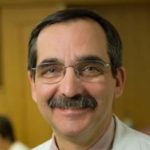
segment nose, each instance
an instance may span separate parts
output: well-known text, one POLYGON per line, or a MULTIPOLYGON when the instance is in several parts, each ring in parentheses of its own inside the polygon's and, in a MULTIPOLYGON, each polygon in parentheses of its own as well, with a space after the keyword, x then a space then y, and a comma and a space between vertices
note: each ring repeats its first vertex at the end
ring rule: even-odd
POLYGON ((69 67, 66 69, 66 71, 63 79, 60 83, 59 88, 59 93, 68 97, 72 97, 78 94, 81 94, 83 92, 83 88, 80 80, 76 75, 73 68, 69 67))

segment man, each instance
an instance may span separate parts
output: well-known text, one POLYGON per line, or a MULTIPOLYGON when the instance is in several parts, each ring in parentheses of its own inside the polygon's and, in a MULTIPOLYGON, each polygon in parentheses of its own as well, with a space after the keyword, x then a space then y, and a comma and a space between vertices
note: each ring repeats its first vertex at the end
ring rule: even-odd
POLYGON ((13 130, 12 125, 10 121, 7 117, 3 116, 0 116, 0 150, 29 150, 29 148, 22 143, 16 140, 13 130))
POLYGON ((150 149, 150 139, 149 137, 131 129, 124 125, 117 117, 113 115, 112 109, 113 101, 122 94, 125 78, 125 70, 122 64, 122 46, 120 38, 115 28, 106 20, 90 10, 79 8, 73 8, 60 11, 46 17, 42 22, 38 24, 32 32, 29 44, 28 67, 28 74, 32 89, 32 96, 38 106, 40 111, 51 127, 53 131, 53 135, 51 139, 33 150, 111 150, 146 150, 150 149))

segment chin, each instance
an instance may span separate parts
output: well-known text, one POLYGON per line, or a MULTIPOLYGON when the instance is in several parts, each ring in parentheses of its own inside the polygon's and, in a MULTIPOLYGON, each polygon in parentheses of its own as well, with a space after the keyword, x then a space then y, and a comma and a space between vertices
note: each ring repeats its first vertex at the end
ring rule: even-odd
POLYGON ((90 122, 89 120, 85 120, 79 121, 71 120, 73 121, 67 121, 61 124, 60 123, 58 127, 58 123, 55 127, 56 131, 57 133, 57 131, 63 135, 67 136, 68 137, 73 137, 71 138, 76 137, 78 137, 87 131, 89 132, 89 130, 88 130, 90 127, 90 122))

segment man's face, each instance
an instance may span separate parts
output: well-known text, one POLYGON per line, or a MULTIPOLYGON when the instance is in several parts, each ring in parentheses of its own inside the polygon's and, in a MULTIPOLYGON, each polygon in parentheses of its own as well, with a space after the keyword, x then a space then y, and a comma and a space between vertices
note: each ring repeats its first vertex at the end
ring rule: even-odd
MULTIPOLYGON (((64 78, 58 83, 50 84, 43 82, 36 77, 34 81, 31 77, 29 72, 29 77, 31 82, 32 88, 32 95, 40 110, 44 117, 52 127, 53 131, 57 135, 55 136, 62 135, 69 137, 75 137, 77 136, 83 138, 88 135, 89 139, 97 136, 101 135, 108 126, 110 122, 112 115, 112 109, 113 99, 121 94, 123 84, 122 83, 122 71, 118 70, 116 78, 112 78, 111 67, 108 69, 107 73, 101 75, 99 82, 88 82, 80 80, 75 74, 73 68, 68 67, 65 74, 64 78), (97 103, 96 109, 85 108, 81 109, 70 109, 50 108, 48 104, 50 99, 61 96, 65 96, 70 98, 77 95, 89 95, 95 99, 97 103)), ((104 62, 110 63, 109 57, 107 53, 107 42, 105 34, 101 27, 97 23, 93 21, 87 20, 79 20, 68 22, 55 24, 47 27, 41 31, 37 40, 37 65, 38 65, 45 61, 50 60, 55 60, 66 66, 72 66, 76 64, 80 59, 89 57, 102 59, 104 62)))

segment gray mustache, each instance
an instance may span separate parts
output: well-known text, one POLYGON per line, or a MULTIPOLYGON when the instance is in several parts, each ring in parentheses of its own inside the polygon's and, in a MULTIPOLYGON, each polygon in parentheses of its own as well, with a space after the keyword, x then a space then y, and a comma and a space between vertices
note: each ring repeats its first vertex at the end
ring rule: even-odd
POLYGON ((76 95, 76 96, 69 98, 71 97, 62 96, 56 97, 58 98, 53 98, 49 100, 48 104, 50 108, 54 108, 69 109, 69 108, 72 109, 83 109, 88 108, 95 109, 97 105, 97 101, 95 100, 96 99, 88 95, 85 96, 81 95, 76 95))

